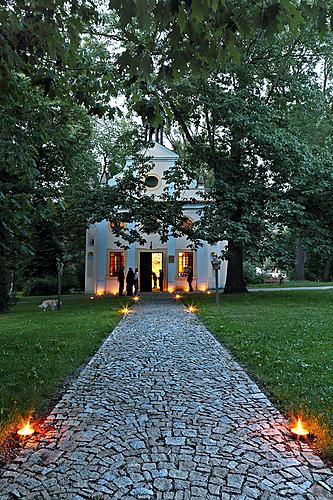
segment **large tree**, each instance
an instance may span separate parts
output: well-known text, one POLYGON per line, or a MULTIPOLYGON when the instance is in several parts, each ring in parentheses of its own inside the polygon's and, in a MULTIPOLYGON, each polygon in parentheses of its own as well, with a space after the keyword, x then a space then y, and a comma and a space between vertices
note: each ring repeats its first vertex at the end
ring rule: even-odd
MULTIPOLYGON (((161 60, 156 54, 156 72, 151 71, 148 80, 141 74, 133 77, 134 63, 125 64, 125 74, 128 78, 127 92, 134 109, 141 115, 144 121, 156 124, 164 117, 177 123, 187 147, 187 174, 199 175, 192 170, 208 171, 213 182, 202 218, 202 224, 197 224, 198 235, 212 241, 228 239, 227 255, 229 262, 225 292, 241 292, 246 290, 242 268, 243 254, 246 247, 256 247, 273 224, 285 224, 292 218, 287 213, 287 207, 299 221, 304 211, 293 199, 307 171, 314 170, 322 163, 328 169, 330 152, 327 147, 317 148, 311 130, 317 127, 318 116, 324 116, 326 104, 315 68, 323 60, 325 43, 331 44, 328 37, 324 44, 311 26, 303 25, 303 33, 296 36, 287 29, 268 40, 261 29, 243 35, 242 30, 235 30, 233 35, 237 40, 238 60, 216 60, 212 71, 206 70, 199 75, 189 67, 182 70, 183 77, 177 80, 164 77, 158 70, 161 60)), ((128 37, 127 51, 122 54, 121 66, 130 53, 133 39, 128 37)), ((133 29, 138 37, 142 32, 128 21, 124 35, 133 29)), ((155 58, 152 54, 151 63, 154 68, 155 58)), ((163 52, 164 38, 161 42, 163 52)))

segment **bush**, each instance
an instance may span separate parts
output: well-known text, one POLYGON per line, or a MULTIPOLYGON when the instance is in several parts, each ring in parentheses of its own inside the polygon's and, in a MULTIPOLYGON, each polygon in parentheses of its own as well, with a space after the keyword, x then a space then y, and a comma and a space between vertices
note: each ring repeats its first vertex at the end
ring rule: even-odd
MULTIPOLYGON (((54 276, 48 276, 45 278, 31 278, 24 283, 22 289, 23 295, 57 295, 58 291, 58 279, 54 276)), ((75 278, 71 273, 64 273, 61 282, 61 293, 65 294, 70 293, 71 289, 76 287, 78 282, 75 278)))
POLYGON ((24 296, 45 295, 55 295, 57 292, 57 282, 56 278, 52 277, 45 278, 32 278, 28 280, 23 284, 22 291, 24 296))
POLYGON ((247 261, 248 262, 244 262, 244 277, 246 284, 256 284, 263 283, 265 278, 266 278, 266 274, 265 273, 259 274, 256 272, 256 266, 247 261))
MULTIPOLYGON (((65 266, 63 275, 62 280, 62 289, 70 291, 72 289, 80 289, 81 287, 77 269, 74 267, 67 267, 65 266)), ((66 293, 65 290, 64 293, 66 293)))

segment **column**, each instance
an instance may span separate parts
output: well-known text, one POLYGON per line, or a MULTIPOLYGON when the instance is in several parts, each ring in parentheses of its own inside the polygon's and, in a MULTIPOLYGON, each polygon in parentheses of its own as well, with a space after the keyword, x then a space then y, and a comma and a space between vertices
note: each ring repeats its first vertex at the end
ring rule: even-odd
POLYGON ((203 246, 198 247, 196 254, 197 256, 197 266, 196 270, 197 282, 197 290, 206 290, 208 287, 208 268, 207 263, 208 265, 207 252, 207 243, 203 241, 199 241, 203 246))
POLYGON ((98 225, 98 238, 97 261, 97 277, 96 290, 97 294, 100 293, 105 293, 105 277, 107 273, 106 252, 106 239, 107 221, 103 219, 98 225))
POLYGON ((172 234, 172 229, 170 228, 169 232, 169 236, 167 246, 167 289, 171 291, 171 290, 175 290, 176 286, 176 273, 177 269, 176 254, 176 238, 172 234))
MULTIPOLYGON (((136 261, 136 256, 137 242, 136 242, 129 244, 129 247, 127 251, 127 271, 129 267, 133 267, 132 268, 134 272, 137 266, 136 261)), ((129 224, 128 225, 128 229, 130 232, 130 230, 135 228, 135 223, 131 223, 129 224)))

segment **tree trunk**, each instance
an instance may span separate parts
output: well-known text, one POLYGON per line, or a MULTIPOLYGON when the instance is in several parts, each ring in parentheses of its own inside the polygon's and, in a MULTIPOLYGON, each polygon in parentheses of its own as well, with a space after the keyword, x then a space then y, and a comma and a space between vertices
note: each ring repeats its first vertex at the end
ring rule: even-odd
POLYGON ((331 256, 327 259, 326 263, 325 268, 323 272, 322 280, 326 282, 329 282, 331 277, 332 263, 332 256, 331 256))
POLYGON ((0 254, 0 313, 7 311, 9 307, 10 299, 9 293, 10 283, 10 274, 7 268, 7 264, 5 256, 0 254))
POLYGON ((248 291, 246 287, 243 270, 243 249, 241 244, 235 243, 232 241, 228 241, 228 261, 226 282, 224 290, 224 294, 245 293, 248 291))
POLYGON ((298 236, 295 241, 295 280, 303 281, 305 279, 304 266, 304 265, 306 261, 306 255, 304 250, 301 244, 301 240, 298 236))

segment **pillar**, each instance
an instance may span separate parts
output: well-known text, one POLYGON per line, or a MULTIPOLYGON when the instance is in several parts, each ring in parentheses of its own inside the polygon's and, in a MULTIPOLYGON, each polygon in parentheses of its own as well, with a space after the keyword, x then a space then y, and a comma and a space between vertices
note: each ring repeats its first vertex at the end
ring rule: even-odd
POLYGON ((96 293, 105 293, 105 277, 107 273, 106 252, 106 239, 107 235, 106 233, 107 225, 107 221, 103 219, 98 225, 98 239, 97 262, 97 274, 96 293))
MULTIPOLYGON (((130 244, 129 243, 129 247, 127 251, 127 271, 131 266, 134 272, 137 266, 136 261, 136 256, 137 242, 135 242, 130 244)), ((129 223, 128 227, 129 232, 130 230, 135 228, 135 223, 129 223)))
POLYGON ((197 267, 196 271, 197 281, 197 290, 204 290, 208 288, 208 265, 210 262, 208 263, 207 254, 207 245, 204 241, 199 241, 204 245, 199 247, 198 248, 196 253, 197 255, 197 267))
POLYGON ((167 244, 167 287, 168 290, 175 290, 176 286, 176 273, 177 269, 176 254, 176 238, 172 235, 172 231, 170 227, 168 243, 167 244))

